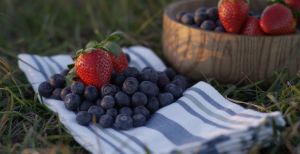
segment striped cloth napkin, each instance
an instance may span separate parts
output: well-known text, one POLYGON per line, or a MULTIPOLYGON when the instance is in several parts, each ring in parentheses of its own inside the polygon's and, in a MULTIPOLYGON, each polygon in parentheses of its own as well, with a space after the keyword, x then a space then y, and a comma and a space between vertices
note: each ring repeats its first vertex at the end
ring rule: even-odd
MULTIPOLYGON (((129 154, 156 153, 172 153, 176 152, 187 153, 245 153, 256 144, 262 144, 272 139, 273 130, 272 123, 281 126, 286 125, 280 112, 266 113, 261 113, 250 109, 246 109, 227 100, 210 85, 204 82, 199 82, 185 91, 183 97, 174 103, 161 109, 151 117, 145 126, 125 131, 119 131, 112 129, 104 129, 96 124, 92 124, 88 127, 80 126, 75 120, 75 113, 66 110, 62 101, 47 99, 43 99, 43 103, 54 112, 57 113, 61 122, 78 143, 91 153, 105 153, 110 154, 114 153, 129 154)), ((66 69, 68 64, 72 63, 72 58, 68 55, 60 55, 49 57, 25 54, 19 54, 19 67, 25 74, 28 80, 36 93, 40 83, 46 80, 52 75, 66 69)), ((151 50, 141 46, 134 46, 129 48, 124 48, 124 52, 128 53, 131 59, 130 65, 141 69, 147 66, 151 66, 160 72, 167 68, 164 64, 151 50)))

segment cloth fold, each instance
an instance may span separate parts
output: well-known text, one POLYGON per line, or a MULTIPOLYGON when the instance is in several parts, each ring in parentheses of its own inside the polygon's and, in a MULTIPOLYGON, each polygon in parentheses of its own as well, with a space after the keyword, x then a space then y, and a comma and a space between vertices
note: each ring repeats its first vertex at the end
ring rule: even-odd
MULTIPOLYGON (((145 153, 171 153, 177 151, 183 153, 245 153, 255 144, 262 144, 269 140, 272 140, 273 129, 272 122, 279 126, 284 126, 285 123, 280 112, 267 113, 263 113, 244 108, 225 99, 220 93, 207 83, 203 82, 199 82, 186 90, 181 98, 172 104, 161 109, 155 113, 145 126, 125 131, 119 131, 112 129, 103 129, 99 125, 95 124, 85 127, 78 124, 75 119, 76 115, 65 108, 63 102, 51 99, 45 99, 39 100, 54 112, 58 114, 60 121, 79 144, 91 153, 105 153, 109 154, 114 153, 128 154, 145 153)), ((36 93, 40 83, 46 80, 52 75, 60 72, 73 62, 69 55, 45 56, 41 56, 26 54, 20 54, 18 63, 20 68, 25 74, 29 82, 36 93)), ((140 46, 134 46, 122 49, 129 55, 131 60, 129 65, 140 69, 149 66, 159 71, 163 71, 167 68, 158 56, 150 49, 140 46)))

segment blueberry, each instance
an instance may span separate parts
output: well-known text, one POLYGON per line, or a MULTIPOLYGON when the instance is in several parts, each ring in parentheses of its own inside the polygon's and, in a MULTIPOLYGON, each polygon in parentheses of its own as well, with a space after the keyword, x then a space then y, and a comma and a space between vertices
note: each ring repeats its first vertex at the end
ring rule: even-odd
POLYGON ((108 114, 104 114, 106 115, 102 115, 99 120, 99 124, 104 128, 108 128, 111 127, 114 122, 114 118, 110 115, 108 114))
POLYGON ((115 101, 113 97, 114 96, 106 95, 108 96, 104 96, 101 101, 100 106, 105 109, 109 109, 114 107, 115 103, 115 101))
POLYGON ((71 85, 71 89, 72 93, 79 94, 77 95, 82 95, 84 91, 85 88, 83 83, 81 82, 75 81, 77 82, 73 82, 71 85))
POLYGON ((131 116, 133 112, 131 108, 127 107, 123 107, 119 110, 119 114, 126 114, 131 116))
POLYGON ((206 7, 202 7, 198 8, 195 12, 195 14, 205 13, 207 9, 206 7))
POLYGON ((66 95, 71 93, 71 88, 70 87, 66 87, 62 89, 60 95, 62 100, 64 100, 64 99, 66 95))
POLYGON ((182 96, 183 91, 182 88, 172 83, 170 84, 169 84, 165 87, 165 91, 171 93, 174 97, 176 99, 182 96))
POLYGON ((51 98, 54 99, 58 100, 62 100, 60 95, 62 90, 60 88, 56 88, 52 93, 51 98))
POLYGON ((142 114, 136 114, 132 116, 133 122, 133 126, 136 127, 140 127, 145 125, 146 121, 146 117, 142 114))
POLYGON ((87 126, 91 123, 92 119, 92 115, 86 111, 81 111, 77 113, 76 118, 77 123, 84 126, 87 126))
POLYGON ((111 84, 107 84, 101 87, 101 91, 102 97, 106 96, 107 95, 112 95, 112 96, 116 94, 118 91, 118 87, 115 85, 111 84))
POLYGON ((159 72, 158 75, 158 79, 157 84, 160 88, 164 88, 166 85, 170 83, 170 80, 165 72, 159 72))
POLYGON ((222 26, 223 28, 221 21, 219 20, 216 21, 216 26, 219 27, 217 26, 222 26))
POLYGON ((132 118, 128 115, 124 114, 120 114, 116 117, 114 125, 117 129, 127 130, 133 127, 133 122, 132 118))
POLYGON ((128 77, 124 82, 122 88, 123 91, 130 95, 134 93, 138 90, 139 83, 137 79, 133 77, 128 77))
POLYGON ((132 61, 131 60, 130 55, 126 53, 127 54, 125 54, 128 62, 132 61))
POLYGON ((56 74, 50 77, 49 82, 52 86, 52 87, 57 88, 63 88, 65 85, 66 81, 64 76, 60 74, 56 74))
POLYGON ((225 29, 221 26, 217 26, 214 31, 217 32, 225 32, 225 29))
POLYGON ((159 91, 159 89, 157 85, 149 81, 143 81, 139 86, 139 90, 143 93, 150 97, 153 96, 154 96, 158 95, 159 91))
POLYGON ((71 94, 67 94, 65 97, 64 102, 65 107, 69 110, 76 111, 78 107, 79 107, 81 103, 81 99, 79 95, 73 93, 69 93, 71 94))
POLYGON ((89 108, 94 105, 92 102, 85 100, 85 102, 84 100, 80 106, 79 106, 78 110, 81 111, 88 111, 89 108))
POLYGON ((125 93, 120 91, 121 92, 116 93, 115 96, 115 101, 117 105, 121 107, 124 106, 129 106, 130 104, 130 100, 129 96, 125 93))
POLYGON ((137 92, 133 94, 131 100, 132 107, 133 105, 134 107, 146 105, 148 100, 146 95, 144 93, 140 92, 137 92))
POLYGON ((164 107, 174 102, 174 96, 170 93, 161 93, 160 95, 159 93, 158 100, 159 98, 160 107, 164 107))
POLYGON ((150 113, 148 109, 146 107, 142 106, 137 106, 139 107, 135 107, 134 110, 134 114, 142 114, 148 119, 150 117, 150 113))
POLYGON ((183 11, 180 12, 176 14, 176 19, 177 21, 181 21, 182 16, 187 13, 183 11))
POLYGON ((181 75, 176 75, 173 80, 172 83, 173 83, 178 86, 182 88, 184 90, 187 88, 189 83, 188 82, 187 78, 181 75))
POLYGON ((209 18, 210 19, 215 21, 219 18, 218 15, 218 11, 217 7, 213 7, 208 9, 207 10, 206 12, 209 18))
POLYGON ((201 25, 200 27, 201 29, 210 31, 214 30, 216 26, 215 27, 215 23, 211 20, 205 20, 201 25))
POLYGON ((157 98, 156 97, 153 97, 149 98, 149 100, 146 106, 148 110, 152 112, 152 113, 156 112, 159 108, 159 102, 157 98))
POLYGON ((96 119, 98 119, 106 112, 103 110, 104 109, 99 106, 93 105, 94 106, 90 106, 89 110, 88 108, 88 113, 89 113, 96 117, 96 119))
POLYGON ((54 89, 49 82, 44 82, 40 84, 38 88, 39 94, 44 97, 47 98, 49 98, 52 94, 52 92, 54 89))
POLYGON ((143 69, 141 73, 141 76, 142 80, 147 81, 151 81, 155 83, 156 83, 158 79, 158 75, 156 71, 152 68, 148 67, 147 67, 143 69))
POLYGON ((198 14, 195 14, 194 19, 196 24, 201 25, 202 23, 203 22, 208 19, 208 15, 204 12, 202 12, 198 14))
POLYGON ((194 15, 191 13, 188 13, 184 14, 181 18, 181 22, 185 24, 190 25, 194 24, 194 15))
POLYGON ((132 67, 128 67, 124 72, 124 75, 127 77, 133 77, 137 78, 139 74, 139 72, 136 68, 132 67))
POLYGON ((121 74, 113 73, 111 79, 111 83, 112 83, 118 86, 121 86, 126 78, 125 75, 121 74))
POLYGON ((87 86, 84 91, 84 95, 85 99, 86 99, 90 101, 95 101, 98 97, 99 96, 97 88, 93 86, 87 86))
POLYGON ((66 70, 63 70, 60 74, 64 76, 65 76, 69 73, 69 69, 64 69, 66 70))
POLYGON ((108 114, 112 116, 112 117, 116 117, 118 114, 118 113, 117 109, 113 108, 108 109, 106 110, 106 114, 108 114))
POLYGON ((172 68, 168 68, 163 72, 165 72, 170 80, 173 80, 174 76, 175 78, 176 73, 172 68))

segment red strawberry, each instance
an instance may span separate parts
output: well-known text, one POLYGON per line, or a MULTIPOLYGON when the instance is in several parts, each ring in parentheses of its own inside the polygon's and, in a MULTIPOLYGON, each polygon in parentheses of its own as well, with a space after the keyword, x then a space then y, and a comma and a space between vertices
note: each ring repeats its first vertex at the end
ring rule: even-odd
POLYGON ((263 31, 268 34, 274 35, 278 35, 294 33, 296 30, 296 20, 294 19, 292 11, 290 9, 279 3, 275 3, 265 8, 265 9, 262 14, 260 21, 260 25, 263 31))
POLYGON ((220 20, 227 32, 232 33, 239 33, 243 25, 247 18, 249 10, 249 5, 247 2, 247 0, 220 0, 218 7, 218 12, 220 20))
POLYGON ((300 0, 284 0, 285 3, 291 8, 296 11, 300 11, 300 0))
POLYGON ((81 53, 77 59, 76 58, 75 65, 76 75, 87 85, 92 85, 97 87, 100 88, 105 84, 109 83, 111 77, 113 66, 111 58, 109 53, 106 51, 102 49, 93 49, 92 51, 88 51, 81 53))
POLYGON ((112 54, 110 54, 112 59, 113 64, 113 68, 117 73, 121 73, 127 69, 128 67, 128 61, 126 56, 123 52, 118 56, 116 56, 112 54))
POLYGON ((241 33, 246 35, 250 35, 255 36, 264 35, 264 33, 261 29, 259 25, 259 19, 255 18, 257 17, 249 16, 245 24, 244 25, 244 26, 241 33))

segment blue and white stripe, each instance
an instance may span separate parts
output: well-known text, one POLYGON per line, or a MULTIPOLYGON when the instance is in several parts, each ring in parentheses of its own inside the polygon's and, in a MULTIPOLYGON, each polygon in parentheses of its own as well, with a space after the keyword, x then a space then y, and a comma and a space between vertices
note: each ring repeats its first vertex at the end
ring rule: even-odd
MULTIPOLYGON (((253 145, 265 143, 264 141, 271 140, 273 132, 271 122, 275 121, 276 125, 282 126, 286 125, 280 112, 267 113, 263 113, 244 108, 227 100, 211 86, 204 82, 199 82, 187 90, 181 98, 173 104, 161 109, 155 113, 146 126, 133 129, 126 131, 118 131, 111 129, 104 129, 97 125, 92 125, 85 127, 78 125, 75 120, 75 113, 69 111, 65 109, 63 102, 50 99, 43 99, 43 103, 50 109, 58 114, 61 121, 75 140, 91 153, 119 153, 124 154, 151 153, 170 153, 175 151, 179 151, 183 153, 193 153, 197 152, 204 153, 246 153, 253 145)), ((73 62, 69 55, 62 55, 47 57, 25 54, 19 54, 19 66, 36 92, 40 83, 48 79, 52 74, 59 73, 73 62)), ((134 66, 140 69, 150 66, 160 71, 167 69, 164 64, 151 50, 141 46, 134 46, 129 48, 124 48, 124 52, 128 53, 131 59, 130 66, 134 66)))

